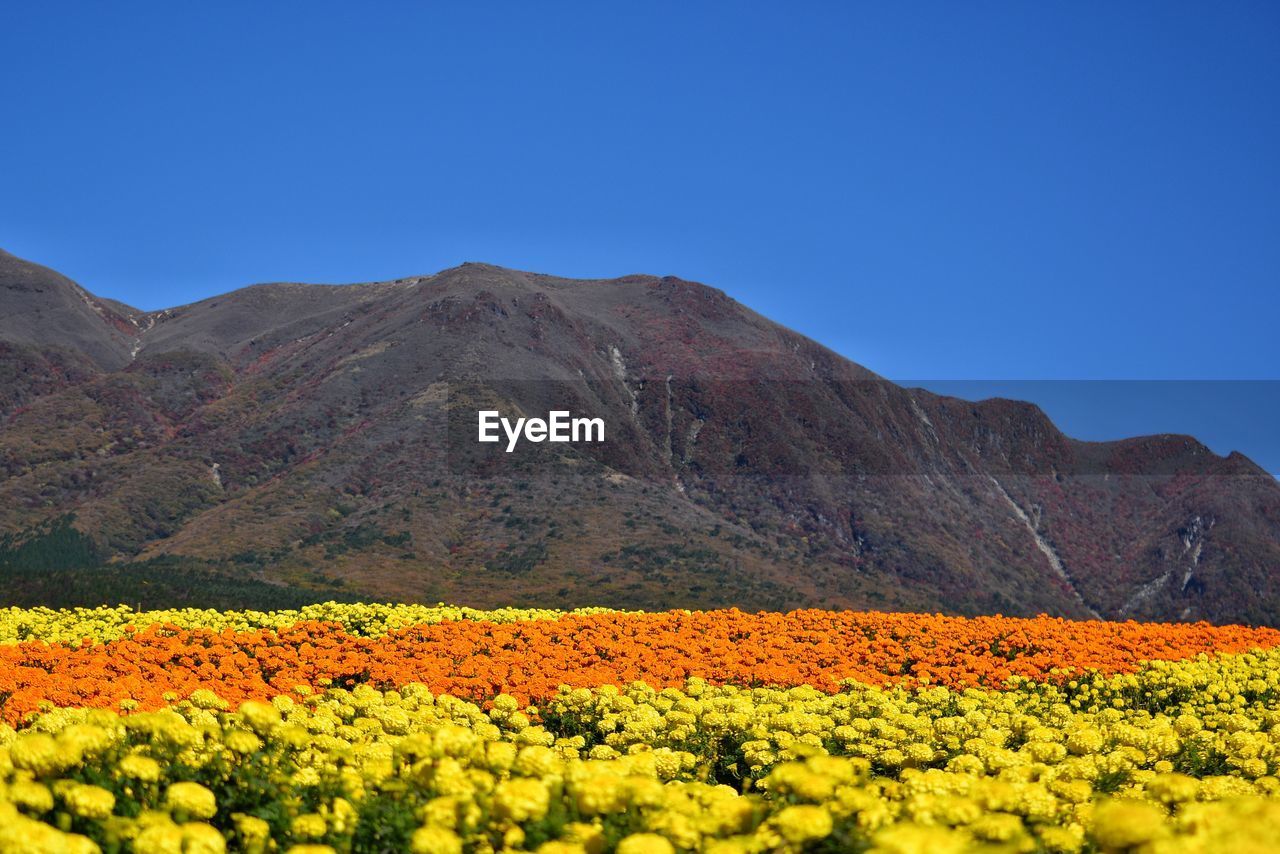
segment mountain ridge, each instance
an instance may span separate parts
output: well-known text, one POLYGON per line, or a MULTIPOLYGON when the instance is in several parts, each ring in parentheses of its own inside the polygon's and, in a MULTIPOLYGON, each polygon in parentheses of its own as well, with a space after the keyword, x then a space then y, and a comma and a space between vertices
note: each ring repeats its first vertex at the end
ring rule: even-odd
POLYGON ((15 380, 0 401, 0 533, 21 544, 63 516, 114 563, 181 557, 276 584, 342 586, 363 596, 555 603, 584 585, 609 605, 775 607, 811 604, 1273 622, 1280 613, 1280 486, 1243 454, 1220 457, 1191 437, 1153 436, 1098 443, 1067 438, 1035 404, 999 399, 971 402, 901 387, 742 306, 718 289, 669 276, 570 279, 470 262, 432 275, 350 285, 267 283, 149 313, 100 299, 51 270, 0 255, 0 309, 22 308, 28 324, 0 326, 0 368, 15 380), (607 416, 617 440, 602 447, 511 461, 476 459, 459 418, 484 399, 529 412, 560 398, 607 416), (39 285, 41 304, 22 283, 39 285))

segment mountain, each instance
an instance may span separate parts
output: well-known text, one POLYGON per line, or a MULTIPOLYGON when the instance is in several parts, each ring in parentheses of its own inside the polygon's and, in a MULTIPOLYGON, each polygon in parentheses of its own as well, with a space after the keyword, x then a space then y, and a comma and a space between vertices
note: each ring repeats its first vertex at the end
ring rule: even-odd
POLYGON ((997 399, 974 403, 898 386, 700 284, 648 275, 586 282, 469 263, 431 276, 355 285, 265 284, 164 311, 144 312, 94 296, 56 272, 0 254, 0 568, 23 584, 73 566, 103 585, 143 567, 150 574, 129 595, 193 567, 250 589, 493 605, 510 604, 778 608, 806 605, 1280 623, 1280 484, 1241 454, 1219 457, 1190 437, 1164 435, 1093 444, 1067 438, 1032 404, 997 399), (535 417, 560 408, 605 422, 602 443, 483 445, 476 441, 478 409, 535 417))

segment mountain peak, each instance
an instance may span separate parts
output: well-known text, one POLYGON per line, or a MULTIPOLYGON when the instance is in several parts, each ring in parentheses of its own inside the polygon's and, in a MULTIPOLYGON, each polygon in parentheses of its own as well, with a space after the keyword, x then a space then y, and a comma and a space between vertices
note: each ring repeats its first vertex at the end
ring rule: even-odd
POLYGON ((29 346, 62 348, 83 355, 100 367, 109 369, 118 368, 129 361, 138 312, 122 304, 100 300, 70 279, 55 271, 0 250, 0 339, 29 346))
POLYGON ((806 605, 1259 621, 1280 619, 1280 486, 1241 456, 1219 457, 1189 437, 1158 436, 1099 443, 1071 441, 1035 405, 1015 400, 964 401, 900 387, 740 305, 718 289, 673 276, 570 279, 471 261, 429 276, 346 286, 265 283, 145 316, 96 298, 52 270, 0 255, 0 350, 0 412, 0 538, 25 543, 68 517, 105 559, 194 561, 225 574, 252 572, 272 582, 332 584, 372 597, 554 605, 574 588, 591 589, 601 605, 784 608, 806 605), (540 445, 487 459, 474 439, 480 408, 528 418, 563 409, 604 422, 607 441, 591 446, 540 445))

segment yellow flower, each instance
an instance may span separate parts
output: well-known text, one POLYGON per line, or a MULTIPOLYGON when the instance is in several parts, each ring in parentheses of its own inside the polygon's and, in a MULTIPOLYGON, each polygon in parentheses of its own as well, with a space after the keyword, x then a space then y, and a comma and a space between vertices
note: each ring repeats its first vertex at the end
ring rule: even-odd
POLYGON ((175 782, 168 787, 165 797, 165 805, 175 813, 198 819, 212 818, 217 812, 216 798, 213 792, 198 783, 190 782, 175 782))
POLYGON ((547 814, 550 802, 550 794, 545 784, 539 779, 515 779, 500 783, 496 789, 494 798, 498 813, 518 823, 540 819, 547 814))
POLYGON ((993 842, 1009 843, 1016 840, 1024 835, 1024 829, 1022 821, 1018 816, 1005 813, 987 813, 971 824, 969 829, 976 837, 993 842))
POLYGON ((65 729, 59 734, 58 741, 63 748, 69 748, 77 757, 77 761, 86 757, 96 756, 110 747, 114 740, 112 733, 101 727, 90 724, 73 724, 65 729))
POLYGON ((303 727, 296 725, 289 724, 280 727, 274 736, 278 742, 296 750, 301 750, 309 746, 312 740, 311 733, 303 727))
POLYGON ((246 755, 252 754, 263 748, 263 741, 251 731, 240 729, 233 729, 224 736, 223 741, 227 748, 233 752, 246 755))
POLYGON ((972 841, 966 834, 941 827, 931 827, 908 823, 891 826, 880 831, 874 835, 874 844, 868 854, 960 854, 971 849, 972 841))
POLYGON ((1099 804, 1094 812, 1093 837, 1103 850, 1121 850, 1152 841, 1165 833, 1165 815, 1163 810, 1151 803, 1131 800, 1113 799, 1099 804))
POLYGON ((513 769, 523 775, 530 777, 542 777, 551 775, 559 766, 559 758, 554 751, 544 746, 530 745, 520 749, 513 769))
POLYGON ((63 794, 63 799, 70 811, 77 816, 92 819, 101 819, 111 815, 115 802, 115 796, 109 791, 97 786, 82 784, 76 784, 63 794))
POLYGON ((488 742, 485 746, 486 763, 491 771, 506 771, 511 769, 516 759, 517 749, 515 745, 509 742, 488 742))
POLYGON ((1199 782, 1194 778, 1187 775, 1176 773, 1160 774, 1146 784, 1146 791, 1160 801, 1167 804, 1195 801, 1199 790, 1199 782))
POLYGON ((137 836, 133 844, 133 851, 137 854, 183 854, 183 830, 177 825, 170 822, 166 824, 155 824, 148 827, 137 836))
POLYGON ((825 809, 818 806, 798 805, 785 808, 772 817, 770 824, 784 839, 793 844, 799 845, 812 840, 821 839, 831 834, 833 827, 832 815, 825 809))
POLYGON ((327 832, 327 824, 323 816, 315 813, 310 813, 296 816, 292 821, 291 828, 294 835, 304 839, 321 839, 327 832))
POLYGON ((225 854, 226 848, 225 840, 219 831, 210 825, 203 823, 186 823, 181 826, 182 836, 182 848, 183 854, 225 854))
POLYGON ((1051 826, 1040 829, 1039 834, 1041 845, 1047 850, 1056 854, 1074 854, 1083 848, 1085 838, 1083 829, 1078 823, 1065 826, 1051 826))
POLYGON ((56 741, 47 733, 34 733, 21 736, 9 747, 9 757, 14 767, 30 771, 37 776, 45 776, 59 771, 73 763, 64 763, 64 757, 56 741))
POLYGON ((227 708, 228 704, 209 689, 198 689, 190 695, 189 700, 197 708, 209 710, 223 710, 227 708))
POLYGON ((561 840, 553 840, 541 844, 536 850, 536 854, 589 854, 586 848, 579 843, 561 840))
POLYGON ((334 832, 341 834, 346 832, 353 827, 357 819, 357 811, 351 803, 344 798, 336 797, 327 811, 328 821, 334 832))
MULTIPOLYGON (((7 794, 8 799, 14 804, 32 813, 43 813, 53 808, 54 802, 53 795, 45 785, 32 781, 20 780, 10 784, 7 794)), ((0 788, 0 798, 5 796, 0 788)))
POLYGON ((117 766, 122 775, 145 782, 157 782, 161 776, 161 766, 156 760, 149 757, 137 754, 131 754, 122 758, 117 766))
POLYGON ((1250 779, 1262 777, 1267 775, 1269 769, 1266 761, 1257 757, 1244 760, 1239 767, 1242 775, 1250 779))
POLYGON ((1072 753, 1078 755, 1087 755, 1099 752, 1105 743, 1103 736, 1097 730, 1089 728, 1077 730, 1069 735, 1067 741, 1067 749, 1072 753))
POLYGON ((239 709, 240 716, 250 727, 260 734, 266 735, 281 722, 280 712, 271 704, 251 700, 242 704, 239 709))
POLYGON ((674 846, 664 837, 653 833, 640 833, 627 836, 618 843, 615 854, 674 854, 675 850, 674 846))
POLYGON ((309 766, 301 768, 290 777, 289 784, 293 789, 315 787, 321 783, 321 778, 319 770, 309 766))
POLYGON ((459 758, 468 756, 479 745, 479 739, 471 730, 460 726, 446 725, 436 731, 433 738, 433 745, 436 755, 459 758))
POLYGON ((620 811, 625 805, 626 791, 622 778, 614 774, 599 774, 587 777, 575 783, 574 792, 577 808, 585 815, 607 814, 620 811))
POLYGON ((769 791, 781 795, 791 794, 802 800, 820 803, 830 798, 838 782, 831 777, 811 771, 805 763, 788 763, 773 770, 766 780, 769 791))
POLYGON ((492 700, 493 710, 501 714, 508 715, 519 710, 519 703, 517 699, 507 694, 500 694, 492 700))
POLYGON ((440 827, 429 826, 420 828, 411 837, 410 846, 413 854, 461 854, 463 847, 461 838, 451 831, 440 827))
POLYGON ((605 837, 602 829, 594 825, 581 822, 570 822, 563 827, 561 841, 578 844, 589 854, 602 854, 605 846, 605 837))
POLYGON ((258 847, 270 839, 271 831, 270 824, 259 817, 238 813, 232 816, 234 826, 239 837, 246 847, 258 847))

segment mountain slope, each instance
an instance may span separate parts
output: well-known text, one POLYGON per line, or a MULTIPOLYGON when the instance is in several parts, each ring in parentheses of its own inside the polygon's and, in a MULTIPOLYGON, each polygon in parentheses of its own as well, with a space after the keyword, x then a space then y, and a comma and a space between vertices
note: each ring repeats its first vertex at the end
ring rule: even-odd
POLYGON ((129 361, 131 346, 137 332, 139 311, 115 302, 96 298, 58 272, 24 261, 0 249, 0 336, 0 341, 66 349, 88 358, 97 367, 110 370, 120 368, 129 361))
POLYGON ((435 275, 366 285, 259 285, 160 313, 116 309, 56 275, 7 256, 0 270, 0 315, 13 303, 33 320, 0 328, 0 366, 17 389, 0 397, 0 526, 10 554, 67 526, 90 541, 96 560, 184 559, 262 580, 409 599, 558 604, 568 597, 639 607, 831 605, 1277 622, 1280 612, 1280 486, 1243 456, 1219 457, 1188 437, 1162 436, 1108 443, 1074 442, 1030 404, 999 400, 972 403, 899 387, 699 284, 649 276, 583 282, 470 263, 435 275), (604 419, 607 441, 598 445, 528 445, 511 454, 475 442, 477 408, 541 415, 553 407, 604 419), (50 282, 37 313, 22 282, 50 282))

